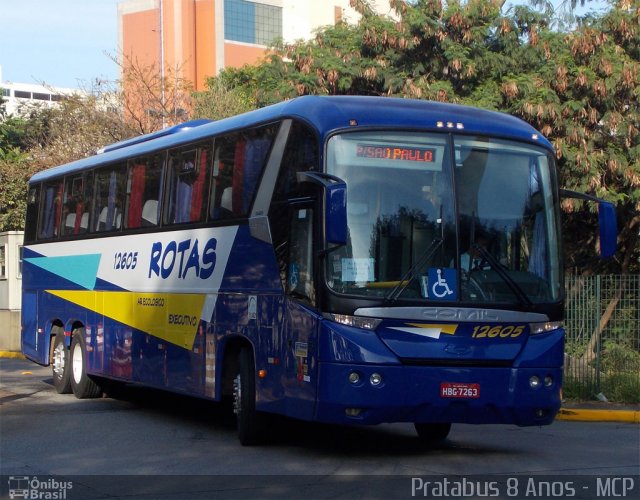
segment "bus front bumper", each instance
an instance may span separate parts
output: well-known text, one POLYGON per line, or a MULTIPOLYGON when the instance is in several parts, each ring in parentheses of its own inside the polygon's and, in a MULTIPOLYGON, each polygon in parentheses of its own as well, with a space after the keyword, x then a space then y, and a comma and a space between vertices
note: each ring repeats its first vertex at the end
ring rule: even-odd
POLYGON ((562 367, 519 368, 507 367, 454 367, 324 363, 319 364, 319 388, 315 420, 328 423, 347 424, 376 424, 386 422, 498 424, 514 424, 520 426, 549 425, 561 407, 560 392, 562 377, 562 367))

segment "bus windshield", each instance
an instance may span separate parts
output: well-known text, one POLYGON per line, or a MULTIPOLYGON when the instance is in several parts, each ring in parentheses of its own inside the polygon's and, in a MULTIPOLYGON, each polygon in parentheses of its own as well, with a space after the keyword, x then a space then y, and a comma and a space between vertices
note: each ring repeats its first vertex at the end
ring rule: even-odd
POLYGON ((377 131, 338 134, 329 139, 327 151, 327 172, 344 180, 347 185, 348 243, 328 255, 326 273, 329 287, 336 293, 394 300, 408 299, 427 302, 450 301, 483 304, 529 305, 560 300, 560 272, 556 207, 554 196, 553 158, 548 150, 519 142, 463 135, 377 131))

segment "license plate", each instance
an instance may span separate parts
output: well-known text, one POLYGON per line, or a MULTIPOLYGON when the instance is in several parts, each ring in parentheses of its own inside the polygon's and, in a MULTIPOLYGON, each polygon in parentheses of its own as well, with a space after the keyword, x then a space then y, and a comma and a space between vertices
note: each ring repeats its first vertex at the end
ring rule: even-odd
POLYGON ((480 397, 480 384, 476 383, 460 383, 442 382, 440 385, 440 394, 441 398, 460 398, 475 399, 480 397))

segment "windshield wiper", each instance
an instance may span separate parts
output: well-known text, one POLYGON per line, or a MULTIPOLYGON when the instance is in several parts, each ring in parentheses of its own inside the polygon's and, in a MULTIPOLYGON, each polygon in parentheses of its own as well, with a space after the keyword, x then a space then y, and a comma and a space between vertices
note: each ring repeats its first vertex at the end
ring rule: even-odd
POLYGON ((421 255, 419 259, 413 264, 403 276, 398 284, 389 292, 385 298, 385 303, 394 302, 398 298, 411 282, 413 280, 416 269, 423 266, 432 256, 435 252, 442 244, 444 240, 441 238, 435 238, 427 248, 421 255))
POLYGON ((523 290, 513 279, 508 273, 507 268, 498 261, 484 246, 477 244, 473 244, 472 247, 486 260, 515 295, 521 305, 528 309, 533 308, 533 303, 531 300, 523 290))

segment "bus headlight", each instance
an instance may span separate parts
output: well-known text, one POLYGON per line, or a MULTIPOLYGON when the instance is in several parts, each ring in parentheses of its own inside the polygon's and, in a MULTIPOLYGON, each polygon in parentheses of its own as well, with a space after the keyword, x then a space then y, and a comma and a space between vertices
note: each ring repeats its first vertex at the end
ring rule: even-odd
POLYGON ((530 334, 533 335, 540 334, 555 330, 562 327, 563 323, 561 320, 557 322, 550 322, 534 323, 530 323, 530 334))
POLYGON ((330 319, 341 324, 354 327, 371 330, 375 330, 382 320, 381 319, 362 316, 355 316, 329 313, 324 316, 330 319))
POLYGON ((382 380, 382 376, 378 373, 373 373, 370 377, 370 382, 372 386, 377 386, 381 384, 382 380))
POLYGON ((531 376, 529 380, 529 384, 532 389, 538 389, 541 385, 541 381, 539 377, 535 375, 533 376, 531 376))

